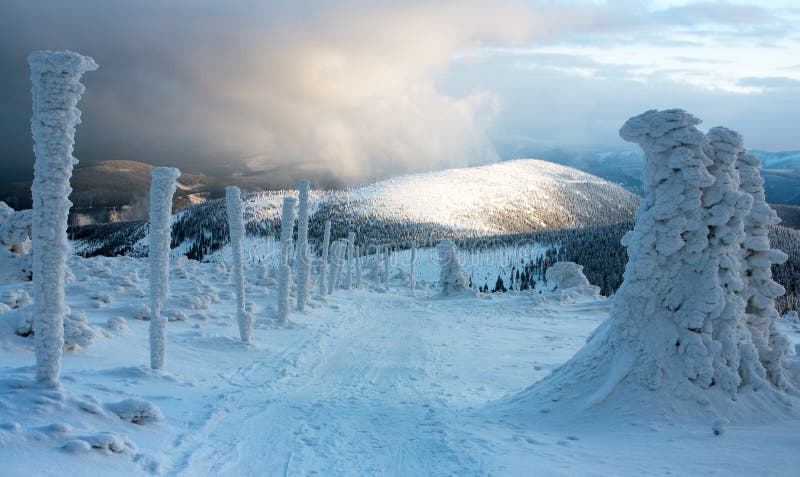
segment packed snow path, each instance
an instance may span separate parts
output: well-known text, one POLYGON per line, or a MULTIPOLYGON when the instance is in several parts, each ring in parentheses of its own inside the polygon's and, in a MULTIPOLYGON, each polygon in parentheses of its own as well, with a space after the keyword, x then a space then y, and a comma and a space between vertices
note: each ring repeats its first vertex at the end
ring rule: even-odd
MULTIPOLYGON (((0 460, 4 476, 43 475, 67 467, 74 476, 95 476, 99 466, 105 475, 425 475, 793 475, 799 462, 800 422, 790 421, 768 424, 732 423, 724 436, 713 436, 710 421, 687 425, 679 420, 627 423, 600 416, 585 422, 553 422, 537 414, 510 416, 498 411, 491 403, 515 395, 567 360, 608 315, 609 299, 524 293, 441 298, 423 285, 414 293, 397 282, 387 294, 366 289, 338 290, 321 301, 313 296, 305 313, 292 313, 290 324, 282 325, 272 318, 277 297, 273 287, 255 287, 258 271, 248 270, 248 295, 253 303, 253 346, 243 345, 238 336, 232 282, 220 279, 216 264, 178 263, 169 281, 172 294, 164 308, 171 316, 184 311, 184 321, 169 322, 169 369, 164 374, 148 369, 147 322, 132 319, 146 299, 145 261, 121 257, 71 261, 76 280, 68 285, 67 304, 101 331, 89 348, 64 354, 63 386, 67 399, 20 390, 18 382, 34 378, 32 339, 13 335, 11 311, 0 318, 4 331, 0 339, 0 460), (88 415, 86 402, 111 403, 130 398, 144 399, 158 406, 167 420, 142 426, 125 422, 103 410, 88 415), (116 455, 93 449, 84 454, 71 454, 62 449, 68 439, 108 432, 127 437, 136 448, 116 455), (106 325, 107 319, 126 316, 127 326, 119 329, 106 325), (103 303, 104 291, 114 298, 103 303)), ((0 294, 30 285, 0 283, 0 294)), ((800 334, 789 329, 796 343, 800 334)))

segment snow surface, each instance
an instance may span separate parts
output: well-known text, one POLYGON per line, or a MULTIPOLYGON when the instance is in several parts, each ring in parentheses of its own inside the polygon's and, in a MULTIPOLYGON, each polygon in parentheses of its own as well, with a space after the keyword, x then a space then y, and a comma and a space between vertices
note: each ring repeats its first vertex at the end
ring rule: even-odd
MULTIPOLYGON (((34 387, 32 339, 15 335, 5 315, 0 315, 0 459, 3 476, 48 475, 67 468, 71 476, 124 475, 678 475, 797 475, 800 420, 793 418, 769 423, 730 420, 684 421, 668 414, 620 422, 599 415, 587 420, 555 422, 542 413, 510 414, 494 404, 518 393, 566 361, 609 315, 609 299, 578 294, 532 294, 524 292, 441 299, 435 285, 418 287, 414 294, 396 278, 391 289, 378 294, 366 287, 336 291, 321 301, 312 298, 306 313, 292 315, 293 326, 281 326, 272 318, 277 296, 276 288, 255 286, 261 271, 251 266, 245 272, 254 319, 253 347, 244 346, 239 340, 230 270, 215 263, 172 263, 188 270, 185 278, 172 277, 165 307, 186 310, 188 321, 171 323, 169 371, 158 374, 148 368, 148 323, 129 319, 126 327, 108 326, 109 318, 129 316, 130 307, 147 304, 147 261, 128 257, 73 259, 68 262, 77 279, 67 286, 66 303, 103 331, 90 347, 65 353, 61 389, 52 392, 34 387), (93 297, 105 292, 114 300, 96 309, 93 297)), ((439 274, 434 249, 418 249, 420 278, 439 274)), ((781 325, 795 345, 800 345, 800 322, 782 321, 781 325)), ((30 282, 0 283, 0 295, 10 290, 30 290, 30 282)))

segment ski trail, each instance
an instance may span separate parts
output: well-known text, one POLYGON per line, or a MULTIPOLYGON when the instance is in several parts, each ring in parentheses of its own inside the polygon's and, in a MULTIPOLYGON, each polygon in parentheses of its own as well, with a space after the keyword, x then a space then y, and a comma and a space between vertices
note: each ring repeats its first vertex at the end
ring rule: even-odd
POLYGON ((426 317, 426 307, 413 307, 408 297, 389 294, 379 307, 368 307, 368 300, 355 292, 335 299, 353 301, 347 308, 352 316, 310 327, 307 338, 287 348, 279 357, 266 356, 233 372, 229 381, 237 385, 235 389, 220 396, 210 418, 175 450, 184 457, 177 460, 174 471, 185 475, 411 475, 476 474, 480 466, 463 447, 471 439, 446 423, 458 423, 458 410, 450 407, 437 389, 429 386, 436 374, 437 360, 425 342, 426 326, 438 326, 426 317))

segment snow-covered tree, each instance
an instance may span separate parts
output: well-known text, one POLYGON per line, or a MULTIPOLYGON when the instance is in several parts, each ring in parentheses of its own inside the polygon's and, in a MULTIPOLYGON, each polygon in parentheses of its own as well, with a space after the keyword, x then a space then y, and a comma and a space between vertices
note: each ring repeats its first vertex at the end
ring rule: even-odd
POLYGON ((28 57, 31 73, 33 104, 33 114, 31 125, 35 153, 34 178, 32 188, 33 210, 31 234, 33 253, 33 283, 35 351, 37 366, 37 381, 54 386, 58 386, 64 341, 64 318, 67 313, 64 296, 64 280, 69 246, 66 233, 69 210, 72 204, 69 200, 72 170, 77 161, 72 155, 76 128, 80 121, 80 112, 76 106, 85 90, 79 79, 86 72, 95 70, 98 66, 93 59, 71 52, 36 51, 28 57))
POLYGON ((167 318, 161 315, 161 308, 169 293, 169 260, 171 235, 170 231, 171 221, 172 200, 176 187, 176 181, 180 174, 179 169, 167 167, 159 167, 152 170, 151 176, 150 201, 149 256, 151 297, 150 335, 151 369, 162 370, 165 364, 166 350, 166 330, 167 318))
POLYGON ((331 234, 331 220, 326 220, 324 224, 323 240, 322 244, 320 268, 319 285, 319 293, 323 296, 328 294, 328 286, 327 282, 329 250, 331 234))
POLYGON ((548 281, 554 284, 556 288, 562 290, 571 288, 591 286, 590 282, 583 273, 583 267, 573 262, 556 262, 546 270, 545 275, 548 281))
POLYGON ((298 235, 295 259, 295 263, 297 268, 297 286, 296 305, 298 311, 303 311, 307 302, 310 283, 311 265, 311 258, 308 237, 309 215, 309 181, 305 180, 299 180, 299 201, 297 225, 298 227, 298 235))
POLYGON ((345 264, 345 258, 347 246, 345 241, 337 240, 331 244, 330 251, 330 273, 328 279, 328 294, 332 294, 335 289, 339 287, 339 282, 342 269, 345 264))
POLYGON ((285 197, 283 203, 281 221, 280 243, 281 249, 279 269, 278 294, 278 318, 285 323, 288 319, 290 305, 291 274, 290 259, 293 249, 292 243, 297 201, 294 197, 285 197))
POLYGON ((387 291, 390 287, 391 276, 390 269, 390 251, 389 247, 385 247, 383 257, 383 271, 384 275, 383 280, 385 283, 385 287, 387 291))
POLYGON ((346 265, 347 269, 345 275, 344 289, 351 289, 353 282, 353 267, 354 251, 355 233, 351 231, 348 234, 347 238, 346 261, 346 265))
POLYGON ((241 340, 246 343, 250 343, 252 334, 252 320, 245 308, 245 291, 243 257, 243 244, 244 232, 243 207, 240 188, 229 185, 226 189, 226 206, 233 264, 233 277, 236 289, 237 305, 237 317, 241 340))
POLYGON ((448 295, 459 293, 469 289, 468 282, 468 278, 464 273, 458 255, 456 244, 448 239, 437 244, 437 256, 440 268, 440 280, 441 294, 448 295))
POLYGON ((779 330, 776 321, 780 317, 775 308, 775 300, 785 292, 784 288, 772 279, 772 265, 784 263, 788 257, 784 252, 771 248, 767 227, 778 224, 780 220, 774 210, 767 204, 763 186, 764 182, 759 172, 760 160, 756 157, 747 153, 738 155, 737 162, 741 190, 751 196, 753 201, 750 212, 744 219, 745 288, 744 297, 746 301, 747 327, 750 333, 760 362, 769 381, 784 391, 797 391, 797 383, 791 379, 785 367, 784 360, 789 351, 789 341, 779 330))
MULTIPOLYGON (((727 130, 715 128, 706 136, 695 127, 701 121, 682 110, 650 111, 628 120, 619 132, 623 139, 639 144, 645 152, 644 180, 646 195, 638 210, 635 227, 621 239, 630 256, 624 274, 624 281, 614 297, 610 317, 571 360, 524 393, 536 402, 576 403, 583 408, 611 401, 613 406, 628 406, 643 389, 654 394, 636 401, 641 404, 661 402, 657 397, 672 401, 677 396, 719 411, 745 398, 741 390, 761 385, 753 351, 759 341, 752 338, 754 317, 745 315, 744 302, 750 303, 751 316, 756 310, 749 290, 757 284, 744 284, 748 266, 769 267, 773 261, 769 258, 744 266, 745 254, 758 240, 748 240, 749 229, 743 229, 742 217, 752 226, 752 198, 739 192, 739 175, 734 167, 754 163, 748 159, 741 160, 741 137, 727 130)), ((769 289, 759 310, 768 310, 779 291, 760 276, 769 289)), ((756 394, 747 394, 748 399, 770 399, 765 386, 756 394)), ((765 257, 779 258, 763 240, 757 247, 767 252, 765 257)), ((740 175, 753 177, 755 171, 742 169, 740 175)), ((742 178, 745 191, 755 183, 742 178)), ((762 209, 762 218, 771 215, 762 209)))

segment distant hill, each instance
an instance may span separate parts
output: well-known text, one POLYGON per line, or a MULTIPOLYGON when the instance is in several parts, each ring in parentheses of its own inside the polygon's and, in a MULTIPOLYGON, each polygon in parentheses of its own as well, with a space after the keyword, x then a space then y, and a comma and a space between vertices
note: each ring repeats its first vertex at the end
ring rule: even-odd
MULTIPOLYGON (((333 219, 334 238, 345 236, 352 229, 362 242, 385 242, 389 236, 398 242, 417 241, 446 237, 474 237, 549 229, 573 228, 617 222, 632 218, 639 199, 619 186, 575 169, 540 160, 526 159, 476 167, 402 176, 341 191, 311 191, 311 238, 321 239, 324 219, 333 219)), ((189 207, 176 214, 173 227, 173 248, 179 247, 193 258, 203 258, 227 242, 227 228, 223 201, 213 200, 206 203, 189 207)), ((77 241, 75 249, 86 255, 97 254, 137 253, 144 233, 141 225, 121 225, 113 227, 75 227, 71 232, 77 241)), ((248 195, 246 202, 246 226, 250 235, 268 237, 278 233, 282 198, 297 191, 267 191, 248 195)))

